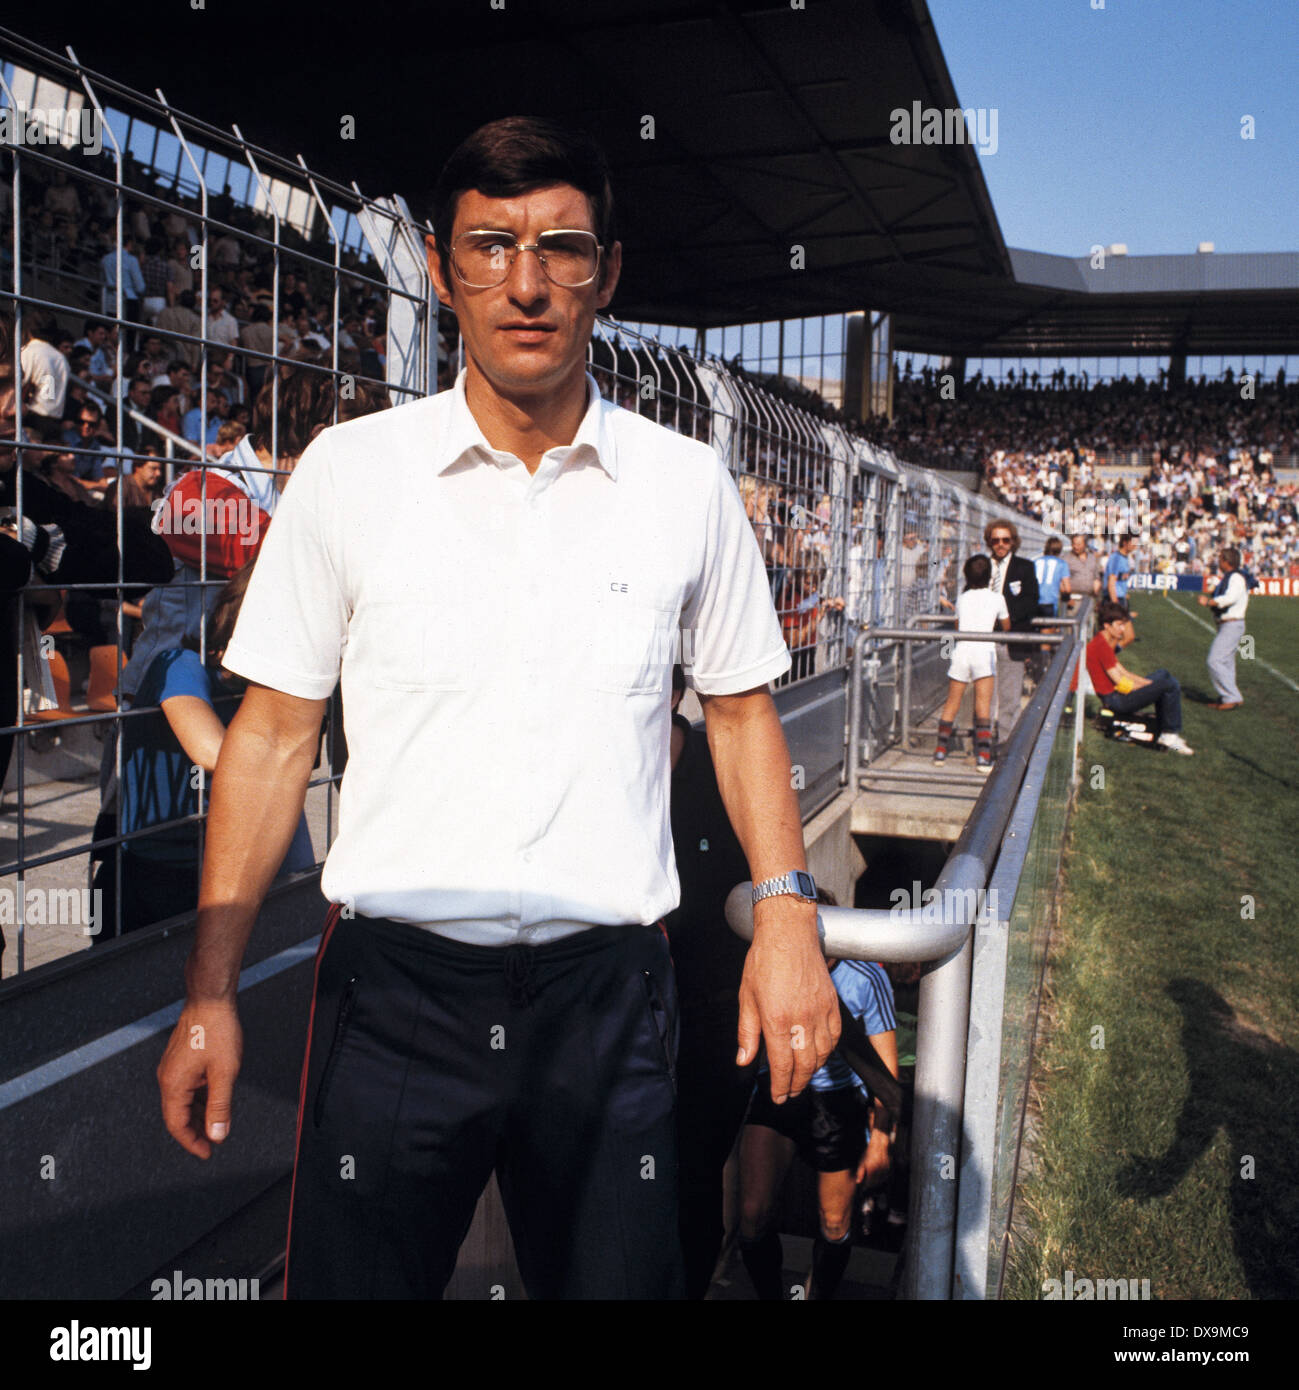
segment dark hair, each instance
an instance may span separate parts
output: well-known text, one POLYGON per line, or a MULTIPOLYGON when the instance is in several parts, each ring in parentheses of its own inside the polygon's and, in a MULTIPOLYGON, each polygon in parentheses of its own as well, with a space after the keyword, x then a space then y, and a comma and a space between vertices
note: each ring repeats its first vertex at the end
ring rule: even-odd
POLYGON ((214 607, 207 621, 206 636, 206 645, 208 653, 224 652, 233 633, 235 625, 255 564, 255 559, 248 562, 231 576, 218 594, 214 607))
MULTIPOLYGON (((317 433, 316 426, 332 424, 334 417, 335 395, 334 381, 328 372, 297 366, 278 385, 278 404, 275 414, 276 435, 275 444, 280 457, 297 459, 317 433)), ((255 402, 249 431, 256 446, 270 450, 272 435, 272 409, 277 382, 273 378, 264 385, 255 402)))
POLYGON ((178 297, 178 302, 180 306, 192 310, 197 302, 195 294, 193 290, 183 290, 178 297))
POLYGON ((53 344, 59 334, 58 324, 53 314, 48 311, 38 310, 25 314, 23 321, 24 337, 28 340, 39 340, 53 344))
POLYGON ((967 590, 971 589, 986 588, 990 582, 992 571, 992 565, 990 560, 986 555, 977 554, 969 557, 964 565, 963 570, 967 590))
POLYGON ((684 693, 686 689, 686 683, 683 665, 680 663, 674 663, 672 670, 672 689, 674 693, 684 693))
POLYGON ((449 157, 430 196, 435 242, 445 271, 449 268, 449 243, 460 194, 472 189, 494 198, 512 197, 554 184, 568 184, 582 191, 589 199, 594 227, 601 246, 608 252, 615 240, 613 201, 607 161, 598 144, 583 131, 541 117, 510 117, 488 123, 471 134, 449 157))
POLYGON ((1129 618, 1129 612, 1126 605, 1104 598, 1099 605, 1097 621, 1100 626, 1117 621, 1127 622, 1129 618))
POLYGON ((1234 547, 1224 547, 1220 553, 1222 559, 1234 569, 1239 569, 1241 566, 1241 559, 1239 550, 1234 547))
POLYGON ((1048 555, 1059 555, 1062 551, 1062 540, 1057 536, 1051 536, 1047 541, 1045 547, 1045 553, 1048 555))

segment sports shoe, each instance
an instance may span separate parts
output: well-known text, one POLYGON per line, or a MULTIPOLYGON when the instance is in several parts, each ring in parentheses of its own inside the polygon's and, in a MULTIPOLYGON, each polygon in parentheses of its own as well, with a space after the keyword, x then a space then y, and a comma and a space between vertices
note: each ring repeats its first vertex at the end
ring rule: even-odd
POLYGON ((937 764, 945 763, 947 756, 947 750, 942 748, 936 748, 933 757, 933 762, 937 764))
POLYGON ((1194 751, 1178 733, 1165 732, 1157 739, 1161 746, 1184 755, 1192 755, 1194 751))

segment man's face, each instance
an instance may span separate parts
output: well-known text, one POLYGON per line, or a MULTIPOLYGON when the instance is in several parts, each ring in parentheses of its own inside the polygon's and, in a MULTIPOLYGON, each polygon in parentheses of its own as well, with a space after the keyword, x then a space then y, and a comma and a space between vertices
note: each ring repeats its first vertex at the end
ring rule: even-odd
POLYGON ((92 347, 99 348, 104 344, 108 337, 108 329, 102 325, 89 330, 87 337, 92 347))
POLYGON ((161 477, 161 464, 155 459, 146 459, 137 460, 134 467, 134 474, 138 483, 147 489, 155 486, 161 477))
MULTIPOLYGON (((445 276, 432 239, 428 237, 428 264, 440 301, 454 309, 471 367, 480 372, 500 395, 525 397, 553 392, 582 371, 596 313, 610 303, 620 271, 621 246, 617 243, 601 257, 600 272, 592 283, 572 289, 554 284, 547 276, 534 252, 518 252, 503 284, 485 289, 466 286, 449 265, 445 276)), ((596 232, 587 195, 570 185, 557 184, 511 198, 490 198, 473 189, 460 195, 450 241, 471 229, 509 232, 521 243, 535 244, 541 232, 560 228, 596 232)))
POLYGON ((152 359, 156 359, 163 355, 164 350, 164 345, 161 338, 155 336, 151 336, 145 339, 145 355, 152 359))
POLYGON ((1076 533, 1072 538, 1071 543, 1074 554, 1080 556, 1084 555, 1086 550, 1086 539, 1081 533, 1076 533))
POLYGON ((142 379, 135 379, 132 384, 130 395, 132 404, 138 409, 143 409, 147 407, 151 394, 151 388, 148 382, 142 379))
POLYGON ((220 314, 225 306, 222 291, 212 291, 209 295, 208 306, 209 304, 209 311, 213 314, 220 314))
POLYGON ((1007 558, 1012 554, 1013 541, 1009 530, 997 529, 991 533, 990 545, 994 559, 999 561, 1007 558))

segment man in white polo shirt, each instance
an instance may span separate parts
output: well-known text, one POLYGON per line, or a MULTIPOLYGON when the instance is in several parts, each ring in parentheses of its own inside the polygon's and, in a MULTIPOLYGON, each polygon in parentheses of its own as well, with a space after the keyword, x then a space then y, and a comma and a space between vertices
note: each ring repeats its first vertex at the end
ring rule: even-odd
POLYGON ((739 1065, 752 1062, 765 1039, 777 1102, 800 1092, 838 1040, 837 1006, 816 938, 816 910, 786 746, 766 684, 789 668, 758 549, 734 483, 712 450, 602 400, 584 365, 595 313, 611 300, 620 268, 606 165, 593 141, 545 121, 517 118, 482 127, 452 155, 436 188, 429 265, 440 299, 456 311, 468 362, 453 391, 324 431, 305 453, 284 491, 224 660, 252 683, 224 742, 214 780, 196 941, 187 968, 187 1004, 159 1071, 168 1130, 200 1158, 226 1137, 242 1041, 235 1006, 239 966, 259 905, 294 831, 317 747, 322 711, 341 674, 350 756, 322 889, 332 904, 322 936, 302 1089, 286 1283, 289 1297, 440 1297, 485 1181, 497 1171, 523 1279, 532 1297, 666 1298, 682 1292, 675 1205, 675 992, 661 919, 679 900, 668 818, 669 679, 677 629, 690 633, 688 672, 703 704, 719 785, 760 895, 741 993, 739 1065), (207 1084, 204 1136, 188 1118, 193 1092, 207 1084), (205 1049, 190 1049, 192 1027, 204 1027, 205 1049))

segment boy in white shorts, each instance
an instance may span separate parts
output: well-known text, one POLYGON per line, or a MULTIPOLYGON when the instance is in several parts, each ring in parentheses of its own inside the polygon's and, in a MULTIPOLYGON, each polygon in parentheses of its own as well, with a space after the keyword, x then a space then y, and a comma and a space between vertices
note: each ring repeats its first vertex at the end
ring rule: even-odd
MULTIPOLYGON (((957 712, 968 684, 974 685, 976 768, 986 774, 993 765, 991 712, 997 656, 995 643, 957 641, 949 670, 949 693, 940 717, 934 763, 945 762, 957 712)), ((974 555, 964 565, 965 589, 956 601, 957 631, 991 632, 998 627, 1005 632, 1011 626, 1005 596, 990 589, 991 562, 986 555, 974 555)))

